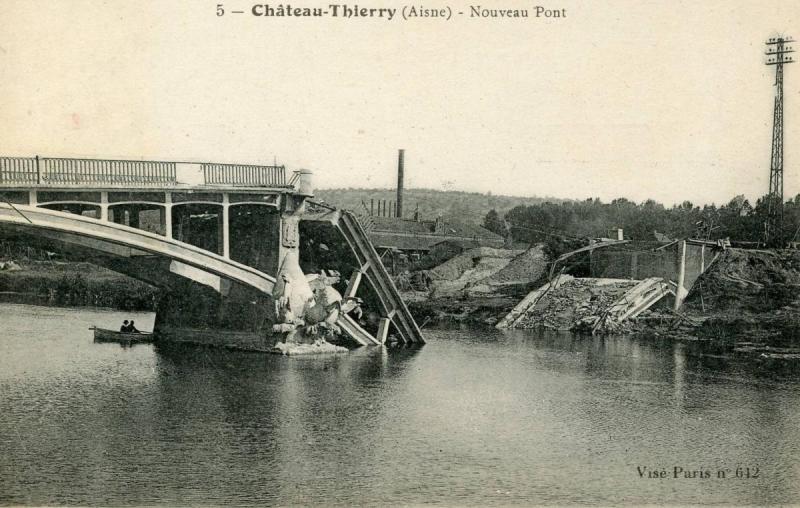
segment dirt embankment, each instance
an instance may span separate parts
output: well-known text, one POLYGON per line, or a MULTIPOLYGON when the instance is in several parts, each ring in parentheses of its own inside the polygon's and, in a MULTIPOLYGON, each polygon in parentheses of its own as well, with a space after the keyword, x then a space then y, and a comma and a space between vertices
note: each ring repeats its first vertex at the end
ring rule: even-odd
POLYGON ((751 314, 770 313, 784 307, 794 307, 798 302, 800 283, 800 251, 794 250, 777 251, 728 249, 696 282, 691 293, 685 302, 685 308, 692 311, 709 312, 716 314, 751 314))
POLYGON ((550 265, 542 245, 538 245, 526 250, 516 250, 485 248, 474 248, 461 253, 431 269, 402 275, 397 280, 398 286, 412 310, 421 320, 432 319, 477 322, 493 324, 513 308, 516 303, 538 284, 540 284, 550 265))
POLYGON ((679 323, 670 325, 669 332, 725 342, 739 340, 743 338, 775 344, 788 343, 800 345, 800 250, 755 250, 727 249, 720 257, 695 283, 680 311, 683 319, 679 323))
POLYGON ((547 271, 549 266, 549 260, 542 245, 537 245, 516 255, 505 266, 484 278, 475 282, 468 288, 468 292, 476 296, 495 293, 505 288, 519 286, 527 286, 533 283, 540 281, 547 271))
POLYGON ((538 245, 526 250, 515 250, 484 248, 470 249, 427 271, 431 298, 453 297, 461 293, 465 296, 490 296, 510 287, 530 284, 539 281, 549 266, 543 246, 538 245))
POLYGON ((487 248, 471 249, 458 255, 428 271, 431 282, 431 298, 450 297, 490 277, 507 266, 521 251, 487 248))

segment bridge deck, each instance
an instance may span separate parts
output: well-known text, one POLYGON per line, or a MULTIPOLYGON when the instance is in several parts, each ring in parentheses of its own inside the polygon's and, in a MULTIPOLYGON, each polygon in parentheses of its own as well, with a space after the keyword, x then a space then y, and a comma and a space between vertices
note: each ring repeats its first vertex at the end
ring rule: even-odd
POLYGON ((257 190, 270 189, 285 192, 294 190, 302 172, 295 171, 291 179, 286 179, 286 167, 275 165, 232 164, 204 162, 178 162, 131 160, 58 158, 38 157, 0 157, 0 188, 12 188, 33 189, 37 188, 144 189, 185 187, 208 188, 231 188, 257 190))

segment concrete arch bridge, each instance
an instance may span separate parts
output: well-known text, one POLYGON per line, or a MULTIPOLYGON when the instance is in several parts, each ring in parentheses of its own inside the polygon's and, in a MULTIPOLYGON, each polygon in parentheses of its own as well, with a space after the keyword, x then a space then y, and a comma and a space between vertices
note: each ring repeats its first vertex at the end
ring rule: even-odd
POLYGON ((267 334, 275 318, 272 296, 280 266, 300 260, 300 222, 307 217, 317 222, 321 219, 339 233, 339 241, 349 249, 356 269, 350 274, 346 293, 356 295, 362 275, 369 281, 366 290, 377 304, 378 325, 369 332, 345 316, 340 324, 357 341, 363 344, 383 343, 391 329, 401 341, 422 343, 422 336, 371 246, 353 216, 339 211, 308 214, 307 201, 312 194, 308 172, 295 172, 293 179, 286 180, 285 167, 206 163, 0 157, 0 236, 62 252, 67 258, 89 261, 165 289, 157 310, 156 331, 167 340, 180 340, 261 350, 272 346, 267 334))

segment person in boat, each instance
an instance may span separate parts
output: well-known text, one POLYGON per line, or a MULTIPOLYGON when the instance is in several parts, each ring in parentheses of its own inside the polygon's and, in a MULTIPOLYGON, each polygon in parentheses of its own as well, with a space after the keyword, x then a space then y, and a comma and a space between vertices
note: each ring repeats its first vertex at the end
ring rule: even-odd
POLYGON ((129 326, 128 333, 141 333, 135 326, 134 322, 135 321, 131 320, 129 326))
POLYGON ((129 323, 128 320, 124 320, 122 325, 120 328, 120 332, 124 332, 123 333, 127 332, 129 327, 129 323))

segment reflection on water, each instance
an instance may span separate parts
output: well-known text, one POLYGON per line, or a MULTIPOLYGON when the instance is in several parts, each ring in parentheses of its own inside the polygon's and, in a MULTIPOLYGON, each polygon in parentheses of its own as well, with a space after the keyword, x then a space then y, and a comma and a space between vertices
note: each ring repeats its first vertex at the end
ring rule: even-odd
MULTIPOLYGON (((346 355, 296 358, 189 347, 140 345, 131 348, 92 343, 91 325, 110 327, 129 316, 108 312, 2 305, 0 315, 5 332, 0 344, 0 503, 7 504, 410 504, 503 504, 782 503, 799 499, 800 375, 794 367, 773 370, 762 364, 698 355, 695 350, 671 342, 485 330, 428 330, 429 344, 421 349, 364 348, 346 355), (758 479, 672 479, 675 466, 690 470, 759 467, 758 479), (669 470, 668 479, 641 479, 636 466, 669 470)), ((148 329, 153 316, 133 316, 148 329)))

